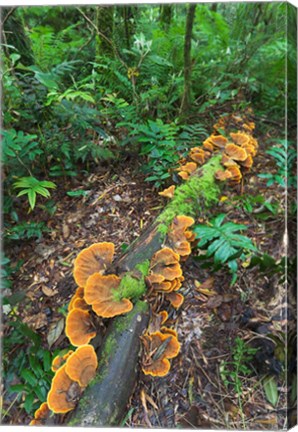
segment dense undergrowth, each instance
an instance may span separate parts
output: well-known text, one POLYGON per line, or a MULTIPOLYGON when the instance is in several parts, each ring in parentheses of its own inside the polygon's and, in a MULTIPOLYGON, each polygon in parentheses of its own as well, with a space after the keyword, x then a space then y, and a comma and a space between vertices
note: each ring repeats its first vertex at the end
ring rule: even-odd
MULTIPOLYGON (((9 326, 3 347, 5 379, 18 403, 30 415, 44 399, 52 376, 50 364, 53 353, 43 349, 40 337, 18 318, 18 312, 23 296, 13 290, 13 281, 23 264, 22 258, 12 264, 7 251, 19 242, 34 242, 51 232, 45 220, 57 212, 57 203, 52 197, 54 190, 104 166, 135 158, 148 183, 157 190, 178 179, 175 170, 179 159, 186 155, 191 147, 201 144, 208 135, 219 114, 239 112, 252 105, 256 122, 262 124, 272 145, 267 154, 272 161, 273 171, 259 174, 268 184, 281 188, 295 184, 293 137, 284 136, 283 128, 286 120, 285 101, 287 96, 289 131, 295 120, 296 47, 291 31, 287 33, 286 20, 292 25, 295 21, 295 11, 285 2, 270 3, 196 4, 190 51, 191 65, 186 65, 185 46, 189 8, 187 4, 151 6, 112 6, 108 14, 106 7, 32 7, 2 8, 2 41, 3 122, 2 139, 3 219, 4 251, 2 258, 2 277, 4 314, 9 326), (10 362, 10 352, 25 339, 29 345, 10 362), (280 127, 280 136, 270 137, 270 124, 280 127), (288 73, 288 94, 285 85, 285 69, 288 73), (186 106, 183 102, 187 96, 191 102, 186 106), (186 69, 191 69, 191 76, 187 78, 186 69)), ((259 197, 241 196, 236 204, 250 214, 256 206, 265 206, 270 215, 280 214, 278 204, 259 197)), ((87 196, 89 192, 79 187, 65 191, 74 198, 87 196)), ((263 256, 258 263, 274 267, 277 263, 263 256)), ((232 258, 229 264, 233 274, 238 273, 232 258)), ((221 372, 225 378, 232 374, 225 369, 221 372)))

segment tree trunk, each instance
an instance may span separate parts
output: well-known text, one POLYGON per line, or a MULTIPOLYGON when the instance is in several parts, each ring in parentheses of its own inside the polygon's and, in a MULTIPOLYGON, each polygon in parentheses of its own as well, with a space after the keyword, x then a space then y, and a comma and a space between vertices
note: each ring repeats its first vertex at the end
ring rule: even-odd
MULTIPOLYGON (((129 314, 123 317, 117 317, 112 320, 99 353, 99 363, 97 375, 85 391, 75 411, 69 414, 66 424, 81 426, 111 426, 119 425, 126 413, 126 407, 133 390, 134 384, 137 377, 137 364, 140 347, 140 337, 148 322, 148 304, 139 300, 129 314)), ((138 263, 151 259, 153 254, 167 244, 166 234, 165 230, 175 217, 180 214, 195 216, 202 213, 203 208, 205 213, 218 199, 221 189, 219 185, 214 178, 214 173, 221 167, 220 163, 221 155, 216 155, 202 167, 186 182, 176 189, 174 197, 152 225, 131 245, 129 249, 108 271, 118 273, 133 270, 138 263)), ((76 285, 72 282, 74 291, 76 285)))
POLYGON ((113 39, 114 17, 114 6, 98 6, 96 9, 96 24, 98 31, 104 36, 98 36, 97 47, 96 53, 100 56, 102 55, 113 56, 114 53, 112 43, 113 39))
POLYGON ((161 5, 160 17, 160 21, 163 28, 163 29, 168 30, 169 27, 171 23, 172 17, 172 5, 164 4, 165 5, 161 5))
POLYGON ((10 47, 5 47, 5 53, 8 57, 12 53, 18 53, 21 57, 21 63, 26 66, 34 65, 34 56, 33 51, 31 46, 31 42, 25 30, 22 18, 18 12, 17 8, 10 8, 4 7, 1 12, 2 34, 2 40, 4 44, 9 45, 15 47, 17 51, 13 50, 10 51, 10 47))
POLYGON ((129 50, 131 46, 131 38, 134 32, 133 15, 133 10, 131 6, 124 6, 123 9, 124 29, 125 33, 126 45, 127 49, 129 50))
POLYGON ((181 107, 180 111, 182 115, 186 115, 190 108, 191 104, 191 70, 192 66, 191 57, 191 42, 193 26, 194 21, 196 4, 192 3, 189 6, 186 19, 186 25, 184 45, 184 91, 182 99, 181 107))

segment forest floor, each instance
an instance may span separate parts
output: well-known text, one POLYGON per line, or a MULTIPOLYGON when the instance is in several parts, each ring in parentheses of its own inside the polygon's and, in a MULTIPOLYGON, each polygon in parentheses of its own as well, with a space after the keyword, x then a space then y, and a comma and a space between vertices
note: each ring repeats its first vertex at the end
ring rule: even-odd
MULTIPOLYGON (((286 296, 276 274, 260 272, 258 268, 241 268, 235 285, 230 287, 230 274, 224 270, 214 273, 207 269, 200 268, 194 254, 183 264, 184 284, 180 291, 185 297, 183 305, 176 311, 161 299, 155 304, 156 311, 163 309, 169 312, 168 325, 177 330, 181 348, 179 356, 172 360, 171 370, 165 378, 152 378, 141 373, 127 410, 127 416, 123 424, 130 427, 194 428, 259 429, 283 429, 286 425, 287 388, 284 374, 280 373, 280 366, 274 355, 275 344, 266 336, 271 332, 282 336, 284 329, 283 317, 278 308, 286 296), (250 373, 239 377, 241 395, 232 383, 226 387, 221 372, 223 367, 234 369, 231 365, 232 351, 237 336, 251 346, 259 348, 254 364, 250 364, 250 373), (275 406, 268 402, 261 379, 269 372, 277 378, 279 399, 275 406)), ((43 216, 49 230, 39 241, 23 241, 8 247, 5 252, 13 264, 22 258, 23 264, 13 281, 14 291, 26 294, 21 305, 16 311, 17 315, 35 331, 42 336, 45 349, 49 348, 48 334, 59 322, 73 293, 69 287, 62 284, 64 277, 72 274, 73 262, 79 251, 93 243, 107 241, 115 242, 116 258, 149 226, 164 206, 165 202, 139 172, 139 165, 132 158, 124 163, 97 167, 89 173, 63 183, 52 195, 57 207, 56 214, 43 216), (65 192, 79 189, 89 191, 85 197, 68 197, 65 192)), ((274 161, 264 153, 276 131, 272 130, 271 136, 258 137, 260 149, 251 171, 245 178, 243 187, 224 188, 224 198, 214 210, 214 214, 227 213, 229 220, 248 225, 247 234, 261 250, 279 260, 284 254, 283 234, 285 226, 284 213, 285 199, 282 188, 266 187, 266 180, 257 177, 258 173, 271 172, 274 168, 274 161), (261 195, 277 206, 274 214, 259 205, 258 213, 246 212, 239 196, 261 195), (265 218, 258 217, 265 214, 265 218)), ((9 424, 27 424, 31 420, 16 402, 12 404, 12 397, 4 394, 4 407, 9 407, 9 424)), ((68 347, 69 343, 62 328, 51 341, 51 349, 68 347)), ((3 333, 5 337, 9 330, 4 319, 3 333)))

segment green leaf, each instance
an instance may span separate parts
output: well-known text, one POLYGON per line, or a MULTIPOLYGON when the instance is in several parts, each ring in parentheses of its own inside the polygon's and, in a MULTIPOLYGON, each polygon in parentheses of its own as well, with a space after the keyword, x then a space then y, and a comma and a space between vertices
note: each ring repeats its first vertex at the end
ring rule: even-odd
POLYGON ((32 210, 34 209, 36 201, 36 194, 34 190, 30 189, 28 192, 28 197, 30 206, 32 210))
POLYGON ((20 393, 26 390, 26 385, 22 384, 17 384, 15 385, 11 385, 8 390, 10 393, 17 392, 15 393, 20 393))
POLYGON ((277 385, 276 378, 272 376, 269 376, 264 379, 263 385, 267 400, 274 406, 276 406, 277 403, 279 398, 277 385))
POLYGON ((43 366, 45 371, 49 371, 51 368, 51 356, 49 352, 50 351, 43 351, 43 366))
POLYGON ((68 191, 66 192, 68 196, 73 197, 86 196, 88 195, 88 191, 82 190, 77 190, 75 191, 68 191))
POLYGON ((32 386, 35 386, 37 383, 37 379, 33 373, 29 370, 27 369, 25 369, 21 371, 21 377, 32 386))
POLYGON ((34 400, 34 398, 35 398, 33 393, 31 393, 26 396, 24 404, 24 408, 29 415, 31 412, 34 400))

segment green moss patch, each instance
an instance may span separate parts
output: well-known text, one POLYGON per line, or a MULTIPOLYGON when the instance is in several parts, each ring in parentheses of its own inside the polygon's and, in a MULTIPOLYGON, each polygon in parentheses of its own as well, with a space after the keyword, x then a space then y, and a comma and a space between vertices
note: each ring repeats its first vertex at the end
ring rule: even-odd
POLYGON ((183 215, 195 217, 198 213, 200 209, 206 209, 216 202, 220 193, 220 187, 214 177, 215 172, 221 168, 220 159, 221 161, 221 155, 219 155, 214 157, 202 167, 200 175, 194 175, 185 183, 175 190, 174 196, 172 200, 158 218, 157 220, 160 224, 158 229, 162 234, 166 234, 168 230, 168 227, 176 216, 183 215))

